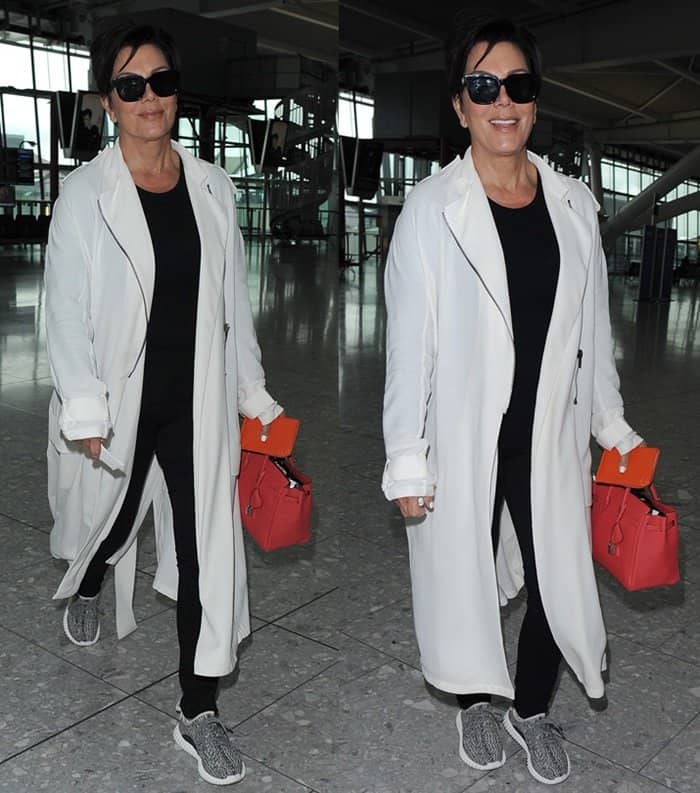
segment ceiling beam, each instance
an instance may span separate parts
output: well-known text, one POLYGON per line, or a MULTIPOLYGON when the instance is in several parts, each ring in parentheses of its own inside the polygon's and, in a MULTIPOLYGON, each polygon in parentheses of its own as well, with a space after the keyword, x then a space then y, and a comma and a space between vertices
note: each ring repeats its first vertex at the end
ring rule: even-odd
POLYGON ((586 128, 591 129, 595 126, 595 122, 589 118, 572 113, 555 105, 538 102, 538 113, 541 115, 559 119, 580 125, 586 128))
POLYGON ((633 2, 612 2, 558 19, 532 25, 543 52, 543 59, 547 69, 575 67, 581 64, 598 67, 654 60, 664 61, 670 58, 695 55, 698 49, 696 9, 685 0, 637 0, 633 2))
POLYGON ((340 28, 337 22, 324 15, 311 12, 307 4, 290 0, 262 0, 258 2, 241 5, 233 5, 230 1, 222 3, 220 8, 209 9, 210 3, 199 2, 200 7, 206 4, 207 8, 199 11, 199 15, 212 19, 220 19, 230 17, 262 12, 269 12, 281 14, 301 21, 305 23, 315 25, 336 31, 340 28))
POLYGON ((294 43, 283 42, 283 41, 264 38, 258 36, 256 41, 258 50, 264 52, 274 54, 278 53, 288 55, 301 55, 310 59, 320 61, 337 68, 337 54, 310 48, 294 43))
POLYGON ((655 64, 667 70, 668 71, 678 75, 685 80, 692 82, 700 86, 700 77, 697 73, 682 69, 679 68, 672 64, 661 61, 654 61, 655 64))
POLYGON ((628 113, 652 121, 656 121, 655 117, 624 103, 620 100, 568 83, 557 78, 546 76, 543 76, 543 83, 550 84, 585 97, 592 100, 611 106, 628 113))
POLYGON ((413 34, 419 38, 444 42, 447 37, 445 32, 399 14, 383 9, 374 3, 369 3, 362 0, 339 0, 340 7, 391 26, 399 28, 413 34))
POLYGON ((595 128, 594 135, 597 142, 614 144, 638 144, 651 143, 682 144, 700 141, 700 116, 649 124, 638 124, 621 127, 605 128, 595 128))
POLYGON ((657 200, 688 178, 696 176, 700 170, 700 146, 696 146, 693 150, 672 166, 649 186, 626 204, 611 218, 601 226, 601 232, 606 250, 622 234, 630 228, 635 228, 639 218, 645 216, 650 217, 652 208, 657 200))
POLYGON ((339 24, 334 21, 329 21, 326 19, 284 7, 276 7, 270 10, 276 13, 314 25, 335 31, 339 31, 339 24))
POLYGON ((218 8, 209 10, 209 6, 214 5, 211 3, 203 2, 199 4, 200 8, 199 15, 207 18, 214 19, 272 10, 278 6, 284 5, 287 0, 263 0, 259 2, 242 5, 233 5, 231 2, 217 3, 218 8), (207 8, 201 8, 203 4, 207 8))
MULTIPOLYGON (((658 91, 642 104, 637 107, 637 112, 642 111, 649 107, 671 90, 684 81, 684 78, 679 77, 658 91)), ((619 124, 624 124, 635 116, 630 112, 619 124)))

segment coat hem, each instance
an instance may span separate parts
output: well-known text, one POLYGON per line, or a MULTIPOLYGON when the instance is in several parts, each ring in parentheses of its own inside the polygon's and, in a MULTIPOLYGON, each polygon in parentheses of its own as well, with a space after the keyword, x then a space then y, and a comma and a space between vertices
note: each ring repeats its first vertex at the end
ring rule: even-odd
POLYGON ((434 676, 424 668, 422 670, 424 678, 431 686, 444 692, 455 694, 491 694, 513 700, 514 696, 514 690, 512 686, 508 688, 501 686, 490 684, 479 685, 475 684, 467 684, 450 681, 442 680, 434 676))
POLYGON ((229 675, 234 671, 238 663, 238 648, 241 642, 250 635, 251 630, 238 630, 236 634, 236 651, 231 653, 230 662, 224 666, 215 666, 211 667, 198 665, 195 660, 194 671, 196 675, 221 678, 229 675))
POLYGON ((605 685, 603 684, 599 686, 594 687, 587 685, 583 684, 586 695, 589 699, 595 700, 603 698, 605 695, 605 685))

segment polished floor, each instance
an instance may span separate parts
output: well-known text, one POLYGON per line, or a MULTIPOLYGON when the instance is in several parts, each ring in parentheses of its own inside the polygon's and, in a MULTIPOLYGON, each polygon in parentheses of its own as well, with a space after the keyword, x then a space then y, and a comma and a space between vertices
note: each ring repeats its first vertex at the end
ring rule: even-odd
MULTIPOLYGON (((247 546, 254 633, 241 652, 239 668, 222 686, 219 708, 249 768, 239 793, 530 793, 544 789, 527 775, 523 752, 508 739, 506 766, 484 775, 458 760, 454 700, 427 688, 421 677, 413 634, 406 544, 401 520, 379 491, 383 457, 380 429, 384 332, 380 268, 371 261, 339 283, 335 252, 321 245, 288 247, 256 246, 250 247, 250 291, 271 392, 303 423, 297 457, 316 482, 314 541, 310 546, 266 554, 247 546)), ((105 590, 102 639, 93 649, 70 646, 61 629, 61 605, 50 599, 65 566, 48 555, 50 517, 45 494, 46 409, 51 387, 44 342, 42 268, 38 250, 0 248, 0 792, 64 791, 178 793, 213 789, 198 778, 193 760, 173 744, 177 656, 173 605, 153 592, 154 548, 148 523, 141 532, 136 603, 139 629, 120 643, 115 636, 110 587, 105 590)), ((700 491, 700 289, 676 288, 670 305, 637 305, 634 282, 614 281, 611 300, 618 362, 631 423, 663 452, 658 483, 662 495, 677 506, 681 520, 683 583, 667 590, 628 594, 601 572, 600 587, 610 639, 610 665, 607 703, 589 703, 568 673, 564 671, 551 715, 562 724, 573 765, 572 777, 558 789, 572 793, 696 793, 700 788, 700 491)), ((517 599, 503 612, 506 642, 511 661, 523 602, 517 599)))

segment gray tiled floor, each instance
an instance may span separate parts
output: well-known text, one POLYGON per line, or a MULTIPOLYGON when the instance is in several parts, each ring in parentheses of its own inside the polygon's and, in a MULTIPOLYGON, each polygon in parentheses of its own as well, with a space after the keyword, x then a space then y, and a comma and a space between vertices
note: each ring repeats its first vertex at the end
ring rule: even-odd
MULTIPOLYGON (((463 765, 456 754, 455 703, 423 682, 413 633, 407 551, 402 522, 380 493, 384 315, 381 306, 381 269, 369 262, 361 276, 353 270, 339 287, 334 252, 303 246, 251 248, 250 292, 271 390, 303 424, 296 452, 315 482, 314 541, 308 546, 266 555, 247 544, 253 636, 242 645, 239 668, 221 684, 221 712, 246 760, 250 773, 236 790, 263 793, 531 793, 543 788, 529 778, 520 748, 507 739, 508 763, 501 769, 484 775, 463 765)), ((172 604, 152 591, 155 556, 150 518, 145 523, 139 551, 136 608, 139 630, 119 643, 114 635, 113 594, 108 585, 102 597, 103 637, 95 648, 70 646, 60 628, 61 604, 50 600, 64 567, 48 555, 50 516, 45 495, 46 406, 51 390, 43 337, 42 267, 19 249, 0 250, 0 576, 0 791, 19 793, 78 791, 184 793, 211 788, 198 779, 193 761, 171 742, 177 686, 177 645, 172 604)), ((700 503, 700 420, 695 417, 700 390, 700 343, 695 322, 700 296, 692 287, 676 290, 668 306, 636 305, 633 283, 613 282, 611 301, 619 367, 631 421, 651 441, 664 447, 658 482, 665 499, 677 505, 681 517, 683 584, 666 590, 629 594, 602 572, 598 578, 610 638, 610 668, 606 707, 590 705, 568 673, 564 671, 552 711, 565 729, 574 772, 561 789, 575 793, 697 793, 700 773, 700 503)), ((512 663, 523 603, 517 599, 502 613, 506 648, 512 663)))

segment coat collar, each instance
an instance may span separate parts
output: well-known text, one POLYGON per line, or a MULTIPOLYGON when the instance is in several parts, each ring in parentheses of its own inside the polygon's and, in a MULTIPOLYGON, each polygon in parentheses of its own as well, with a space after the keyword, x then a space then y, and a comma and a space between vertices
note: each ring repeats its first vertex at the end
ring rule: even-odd
MULTIPOLYGON (((137 190, 118 143, 100 155, 101 179, 98 198, 100 211, 113 236, 128 258, 142 289, 149 309, 154 285, 155 263, 151 238, 137 190)), ((227 212, 211 186, 211 171, 176 141, 171 144, 181 158, 188 190, 200 238, 201 249, 200 292, 209 285, 220 291, 223 282, 224 250, 228 228, 227 212)))
MULTIPOLYGON (((445 201, 443 215, 453 237, 499 311, 512 338, 513 332, 506 269, 501 243, 488 201, 468 148, 463 158, 457 159, 446 168, 445 201)), ((560 254, 560 272, 547 346, 557 347, 557 338, 565 340, 578 312, 587 274, 587 251, 591 248, 590 230, 584 218, 571 206, 569 181, 555 172, 540 158, 528 151, 528 157, 538 169, 546 202, 558 242, 560 254)))

